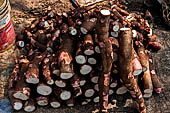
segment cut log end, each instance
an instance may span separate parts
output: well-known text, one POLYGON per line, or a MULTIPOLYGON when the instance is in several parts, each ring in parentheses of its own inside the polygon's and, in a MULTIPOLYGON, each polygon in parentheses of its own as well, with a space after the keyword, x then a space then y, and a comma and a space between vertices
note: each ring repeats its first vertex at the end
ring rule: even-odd
POLYGON ((145 98, 150 98, 152 95, 152 93, 146 93, 142 96, 145 98))
POLYGON ((38 84, 39 83, 39 79, 37 78, 27 78, 26 81, 27 83, 34 84, 38 84))
POLYGON ((162 92, 162 88, 154 88, 154 91, 159 94, 162 92))
POLYGON ((116 94, 120 95, 125 94, 128 90, 125 86, 121 86, 123 87, 118 88, 116 92, 116 94))
POLYGON ((78 64, 82 64, 86 63, 86 59, 84 55, 79 55, 75 57, 75 59, 78 64))
POLYGON ((145 88, 144 93, 148 93, 147 94, 154 92, 153 91, 152 89, 146 89, 145 88))
POLYGON ((89 58, 88 61, 88 63, 93 65, 97 63, 96 59, 94 58, 89 58))
POLYGON ((85 91, 85 96, 88 97, 92 97, 93 96, 95 92, 94 89, 89 89, 85 91))
POLYGON ((24 100, 28 100, 29 97, 25 94, 20 92, 17 92, 13 94, 14 97, 18 99, 24 100))
POLYGON ((16 44, 18 47, 23 48, 25 45, 24 41, 18 41, 16 44))
POLYGON ((98 103, 99 101, 99 96, 98 96, 94 98, 93 101, 94 103, 98 103))
POLYGON ((60 94, 60 98, 63 100, 67 100, 71 98, 71 92, 69 91, 64 91, 60 94))
POLYGON ((70 79, 73 75, 73 73, 66 73, 62 72, 60 75, 61 79, 70 79))
POLYGON ((83 65, 80 70, 80 73, 83 75, 89 74, 92 70, 92 67, 88 65, 83 65))
POLYGON ((130 30, 130 28, 120 28, 121 31, 126 31, 130 30))
POLYGON ((111 15, 110 14, 110 11, 105 9, 104 9, 100 11, 102 15, 107 16, 111 15))
POLYGON ((20 102, 15 102, 13 108, 18 111, 19 110, 21 110, 23 106, 24 105, 20 102))
POLYGON ((94 54, 94 50, 88 49, 84 51, 84 54, 90 56, 88 55, 93 55, 94 54))
POLYGON ((41 85, 43 86, 38 86, 37 89, 37 93, 45 96, 50 95, 52 92, 52 88, 49 86, 41 85))
POLYGON ((91 78, 91 82, 97 84, 98 82, 99 77, 97 76, 95 76, 91 78))
POLYGON ((116 39, 119 35, 119 33, 118 32, 111 32, 111 36, 115 37, 116 39))
POLYGON ((54 84, 54 80, 50 80, 48 81, 47 82, 48 85, 53 85, 54 84))
POLYGON ((87 34, 88 31, 83 27, 80 28, 80 29, 83 34, 87 34))
POLYGON ((84 86, 86 82, 86 80, 81 80, 80 82, 80 86, 84 86))
POLYGON ((101 53, 99 46, 95 46, 95 52, 97 53, 101 53))
POLYGON ((46 100, 41 100, 37 101, 37 104, 40 106, 44 106, 48 105, 48 101, 46 100))
POLYGON ((61 106, 60 102, 51 102, 50 105, 54 108, 59 108, 61 106))
POLYGON ((54 70, 53 69, 53 74, 58 75, 60 74, 60 70, 56 70, 58 69, 54 70))
POLYGON ((140 75, 143 71, 142 69, 136 69, 138 70, 134 70, 133 73, 134 76, 140 75))
POLYGON ((72 29, 70 33, 72 34, 70 35, 74 35, 73 36, 77 34, 77 30, 76 29, 72 29))
POLYGON ((56 86, 63 88, 66 87, 66 83, 61 80, 56 80, 55 82, 56 86))
POLYGON ((29 105, 31 106, 26 106, 24 109, 24 111, 28 112, 32 112, 37 108, 34 106, 29 105))

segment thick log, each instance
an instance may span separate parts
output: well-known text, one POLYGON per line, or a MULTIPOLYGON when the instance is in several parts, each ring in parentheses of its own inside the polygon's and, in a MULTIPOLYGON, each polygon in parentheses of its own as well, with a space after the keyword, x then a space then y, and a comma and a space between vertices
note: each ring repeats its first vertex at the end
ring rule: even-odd
POLYGON ((39 65, 43 59, 44 59, 46 55, 46 51, 44 52, 39 56, 36 56, 33 60, 29 65, 28 70, 26 73, 26 77, 25 75, 26 79, 26 82, 32 84, 38 84, 39 82, 39 65))
POLYGON ((85 85, 87 81, 85 77, 80 77, 80 86, 84 86, 85 85))
POLYGON ((46 96, 50 95, 52 92, 52 87, 51 87, 44 83, 39 83, 37 87, 37 93, 41 95, 46 96))
POLYGON ((72 77, 74 72, 73 71, 73 62, 72 64, 73 60, 72 56, 73 54, 73 46, 74 48, 73 44, 73 40, 66 34, 64 34, 63 36, 62 34, 62 39, 63 41, 61 43, 59 53, 58 63, 60 68, 60 78, 63 79, 70 79, 72 77))
POLYGON ((84 96, 87 98, 88 98, 92 97, 95 93, 95 91, 92 85, 93 84, 88 83, 90 84, 85 85, 83 88, 84 92, 84 96))
POLYGON ((89 57, 91 58, 88 58, 88 63, 92 65, 93 65, 97 64, 97 60, 93 57, 89 57))
POLYGON ((142 94, 139 88, 137 83, 135 82, 134 77, 132 73, 132 32, 130 28, 123 28, 119 29, 121 30, 119 41, 120 48, 119 49, 119 68, 120 76, 121 80, 125 86, 126 86, 136 103, 137 108, 140 113, 146 113, 146 108, 144 102, 144 98, 143 100, 142 94))
POLYGON ((100 75, 99 83, 99 87, 100 91, 99 93, 100 99, 100 113, 107 112, 108 98, 109 88, 110 74, 112 66, 113 58, 112 44, 111 43, 108 36, 109 28, 110 11, 108 10, 101 10, 97 20, 96 28, 97 36, 98 41, 101 52, 102 60, 102 71, 100 75))
POLYGON ((23 108, 24 108, 24 111, 29 112, 33 112, 36 108, 35 102, 34 99, 30 99, 26 101, 23 108))

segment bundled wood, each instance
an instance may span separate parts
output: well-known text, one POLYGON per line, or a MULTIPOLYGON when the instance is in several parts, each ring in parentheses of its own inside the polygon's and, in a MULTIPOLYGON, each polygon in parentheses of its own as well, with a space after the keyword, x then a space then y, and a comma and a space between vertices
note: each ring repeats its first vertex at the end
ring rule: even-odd
POLYGON ((142 18, 141 14, 127 12, 125 6, 121 4, 121 1, 115 0, 110 1, 111 9, 105 10, 106 9, 101 10, 95 7, 83 7, 59 14, 49 10, 43 14, 45 16, 37 19, 28 27, 21 31, 21 35, 17 36, 16 43, 17 47, 23 51, 23 55, 18 59, 16 59, 16 64, 9 80, 8 93, 12 106, 14 110, 19 110, 23 108, 27 112, 31 112, 36 109, 35 102, 40 106, 47 106, 48 104, 53 108, 58 108, 64 105, 71 107, 80 101, 80 105, 85 105, 91 102, 98 103, 99 101, 99 113, 108 113, 107 109, 108 107, 109 96, 116 95, 124 95, 128 90, 136 103, 136 107, 140 113, 146 113, 146 109, 143 97, 148 98, 152 96, 153 88, 156 93, 161 93, 162 87, 154 67, 155 65, 148 55, 148 51, 157 51, 161 49, 161 45, 157 41, 157 36, 153 33, 152 29, 149 25, 148 20, 142 18))
POLYGON ((102 71, 100 75, 99 84, 100 93, 99 91, 100 100, 100 113, 104 112, 108 112, 107 111, 108 98, 109 88, 110 72, 112 67, 113 57, 113 55, 112 46, 108 36, 109 28, 110 11, 108 10, 101 10, 99 15, 98 18, 96 26, 97 36, 98 41, 101 52, 102 60, 102 71))

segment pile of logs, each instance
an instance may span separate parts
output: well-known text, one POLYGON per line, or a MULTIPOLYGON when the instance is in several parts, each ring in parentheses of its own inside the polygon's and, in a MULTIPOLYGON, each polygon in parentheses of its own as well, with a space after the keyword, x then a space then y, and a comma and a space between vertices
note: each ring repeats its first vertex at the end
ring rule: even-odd
POLYGON ((21 34, 17 36, 16 44, 18 48, 24 51, 20 58, 16 59, 16 64, 9 81, 8 93, 13 109, 18 111, 22 109, 27 112, 31 112, 36 109, 36 105, 43 106, 49 105, 54 108, 58 108, 63 105, 69 106, 73 106, 77 103, 84 105, 88 104, 89 102, 100 103, 100 113, 107 112, 108 97, 114 94, 122 95, 129 92, 136 103, 136 107, 140 113, 146 113, 146 109, 143 97, 148 98, 152 96, 153 90, 157 93, 161 93, 161 84, 157 76, 152 59, 151 52, 161 50, 161 46, 157 41, 157 36, 152 33, 152 29, 149 25, 148 21, 142 18, 140 14, 127 12, 124 5, 122 5, 117 1, 113 1, 109 3, 113 6, 109 9, 97 10, 98 9, 90 10, 85 7, 83 7, 60 14, 57 14, 50 10, 44 12, 44 16, 32 22, 30 26, 22 30, 21 34))

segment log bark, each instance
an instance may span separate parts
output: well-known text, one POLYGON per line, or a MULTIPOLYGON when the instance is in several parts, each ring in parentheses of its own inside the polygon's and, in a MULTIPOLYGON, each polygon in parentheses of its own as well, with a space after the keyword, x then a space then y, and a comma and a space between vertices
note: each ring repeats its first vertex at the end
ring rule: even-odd
POLYGON ((99 81, 99 85, 100 93, 99 91, 100 101, 100 113, 107 112, 108 98, 109 89, 110 73, 112 67, 113 57, 112 45, 108 37, 109 27, 110 11, 108 10, 101 10, 97 20, 96 30, 97 34, 97 38, 99 42, 98 42, 100 47, 102 59, 102 70, 99 81))
POLYGON ((134 77, 132 73, 132 30, 131 32, 130 28, 121 28, 121 31, 119 41, 120 48, 119 49, 119 69, 121 81, 123 81, 124 85, 126 86, 136 103, 136 106, 139 112, 142 113, 146 113, 146 108, 144 102, 144 98, 143 100, 142 94, 139 88, 137 83, 135 82, 134 77))
POLYGON ((87 60, 84 54, 83 55, 82 44, 81 42, 78 42, 77 47, 78 48, 76 54, 76 58, 75 56, 76 63, 81 64, 85 64, 87 60))

